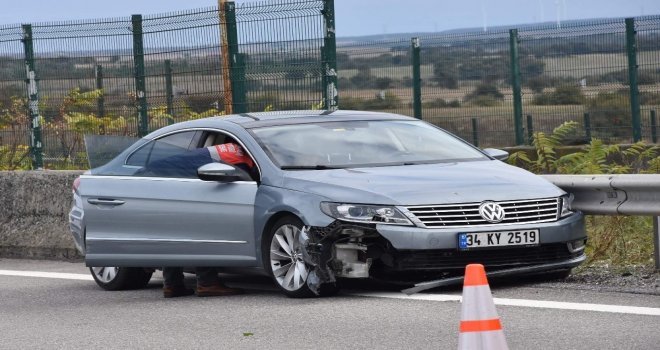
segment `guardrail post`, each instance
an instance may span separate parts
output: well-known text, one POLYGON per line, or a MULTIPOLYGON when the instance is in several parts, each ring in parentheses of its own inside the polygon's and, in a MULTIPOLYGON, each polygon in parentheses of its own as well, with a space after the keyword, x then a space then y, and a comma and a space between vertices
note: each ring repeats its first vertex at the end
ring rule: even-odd
POLYGON ((148 108, 146 94, 146 84, 145 71, 142 22, 142 16, 138 14, 132 16, 133 44, 134 70, 136 95, 138 110, 138 136, 141 137, 145 136, 149 132, 148 113, 148 108))
MULTIPOLYGON (((96 65, 95 72, 96 85, 96 89, 99 90, 103 91, 103 70, 101 65, 96 65)), ((104 100, 104 94, 102 93, 97 100, 97 116, 100 117, 104 117, 105 115, 104 100)))
POLYGON ((32 168, 38 170, 43 169, 43 146, 41 120, 39 109, 38 80, 36 74, 34 56, 32 29, 30 24, 22 24, 23 36, 23 40, 25 63, 27 76, 25 81, 27 86, 29 115, 31 123, 31 134, 30 149, 32 168))
POLYGON ((650 114, 651 134, 653 143, 657 143, 657 124, 656 111, 651 109, 650 114))
POLYGON ((336 46, 335 25, 335 15, 334 0, 324 0, 324 7, 322 11, 324 22, 325 33, 324 37, 323 70, 325 84, 323 88, 324 106, 326 110, 337 110, 339 101, 338 98, 337 73, 336 46))
POLYGON ((478 128, 478 119, 475 117, 474 116, 471 120, 472 124, 472 132, 473 144, 475 147, 479 147, 478 128))
POLYGON ((420 50, 421 52, 420 43, 420 39, 416 37, 411 39, 412 43, 412 57, 413 89, 413 112, 415 118, 422 119, 422 111, 421 88, 421 67, 420 50))
POLYGON ((588 113, 584 113, 584 125, 585 135, 589 144, 592 138, 591 129, 591 125, 590 114, 588 113))
POLYGON ((532 146, 534 137, 533 138, 534 133, 533 126, 533 122, 532 115, 527 115, 526 118, 527 125, 528 143, 530 146, 531 144, 532 146))
POLYGON ((171 60, 167 59, 164 61, 165 69, 165 75, 166 97, 166 112, 171 118, 168 119, 168 124, 172 124, 173 122, 174 111, 173 104, 174 95, 173 94, 172 71, 171 64, 171 60))
POLYGON ((654 257, 655 269, 656 271, 660 271, 660 216, 655 216, 654 218, 653 216, 654 236, 654 257))
POLYGON ((233 1, 227 1, 224 8, 225 24, 225 29, 227 37, 227 41, 229 60, 229 72, 231 84, 232 96, 232 113, 244 113, 248 112, 245 84, 245 75, 244 58, 239 52, 239 45, 237 29, 236 6, 233 1))
POLYGON ((638 74, 636 33, 635 28, 634 18, 625 18, 626 32, 626 46, 628 62, 628 71, 630 94, 630 103, 632 118, 633 141, 636 142, 641 141, 642 137, 641 128, 641 115, 639 97, 639 92, 637 78, 638 74))
POLYGON ((521 80, 518 55, 518 47, 519 41, 517 29, 512 29, 509 31, 510 35, 510 50, 511 72, 511 76, 513 99, 514 114, 515 136, 516 145, 520 145, 524 144, 524 136, 522 116, 521 80))

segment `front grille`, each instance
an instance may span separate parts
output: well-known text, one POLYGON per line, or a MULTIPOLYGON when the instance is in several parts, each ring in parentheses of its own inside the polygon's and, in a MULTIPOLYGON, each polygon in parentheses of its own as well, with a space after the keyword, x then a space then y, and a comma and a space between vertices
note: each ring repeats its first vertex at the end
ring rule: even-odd
MULTIPOLYGON (((426 227, 430 228, 439 227, 472 226, 481 225, 494 225, 482 217, 479 213, 479 207, 482 203, 465 203, 463 204, 454 204, 432 205, 408 207, 406 209, 426 227)), ((501 206, 505 213, 505 218, 497 224, 535 223, 550 222, 555 221, 559 218, 560 202, 560 198, 551 198, 549 199, 540 199, 494 202, 501 206)))
POLYGON ((488 269, 497 269, 537 265, 562 261, 577 257, 583 252, 571 253, 564 242, 560 244, 550 244, 533 247, 526 247, 501 249, 461 251, 457 250, 401 250, 393 253, 393 265, 389 267, 399 271, 412 270, 439 270, 464 269, 467 264, 476 263, 482 264, 488 269))

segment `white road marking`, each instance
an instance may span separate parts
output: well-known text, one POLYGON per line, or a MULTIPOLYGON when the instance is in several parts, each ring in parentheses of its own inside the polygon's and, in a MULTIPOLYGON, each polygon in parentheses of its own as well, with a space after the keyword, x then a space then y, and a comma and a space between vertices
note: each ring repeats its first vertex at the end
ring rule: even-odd
POLYGON ((65 273, 53 272, 25 271, 9 270, 0 270, 0 275, 11 276, 33 277, 46 278, 64 279, 75 280, 93 280, 92 276, 88 274, 65 273))
MULTIPOLYGON (((604 312, 643 315, 660 316, 660 308, 642 307, 619 305, 564 302, 537 300, 500 298, 494 298, 494 303, 498 305, 553 309, 604 312)), ((350 295, 372 297, 412 300, 437 301, 461 301, 462 297, 458 295, 442 294, 414 294, 409 296, 402 293, 380 292, 375 293, 350 293, 350 295)))
MULTIPOLYGON (((494 303, 497 305, 554 309, 604 312, 643 315, 660 316, 660 308, 642 307, 619 305, 563 302, 538 300, 499 298, 494 298, 494 303)), ((462 298, 460 295, 444 294, 425 294, 421 293, 415 294, 409 296, 402 293, 384 292, 362 293, 364 292, 347 292, 346 295, 410 300, 423 301, 434 301, 441 302, 456 301, 460 302, 462 298)), ((49 278, 75 280, 84 280, 88 281, 93 280, 92 276, 87 274, 50 272, 7 270, 0 270, 0 275, 28 277, 49 278)))

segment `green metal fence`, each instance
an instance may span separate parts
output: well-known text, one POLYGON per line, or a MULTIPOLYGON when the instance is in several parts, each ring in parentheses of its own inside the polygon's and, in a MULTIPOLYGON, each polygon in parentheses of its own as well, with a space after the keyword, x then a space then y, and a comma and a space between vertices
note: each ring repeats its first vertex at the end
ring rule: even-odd
POLYGON ((657 142, 657 110, 660 105, 660 15, 631 19, 615 19, 567 22, 560 27, 553 25, 527 26, 515 29, 502 28, 486 31, 456 31, 445 34, 424 35, 409 41, 405 39, 340 41, 337 55, 339 67, 341 106, 390 111, 423 118, 481 146, 509 146, 529 143, 533 132, 540 131, 548 133, 564 121, 576 121, 581 126, 569 142, 584 143, 594 136, 610 143, 623 143, 639 141, 657 142), (422 107, 415 111, 416 102, 422 107))
POLYGON ((334 9, 332 0, 271 0, 236 4, 228 0, 223 8, 213 7, 146 16, 138 15, 117 18, 32 24, 0 27, 0 169, 31 168, 83 168, 87 166, 83 134, 106 134, 140 136, 171 123, 229 112, 321 108, 336 105, 336 93, 327 98, 327 85, 333 83, 336 90, 336 64, 334 56, 334 9))
POLYGON ((270 0, 239 4, 229 1, 222 6, 145 16, 137 15, 108 19, 0 26, 0 170, 19 168, 79 168, 87 166, 82 136, 87 133, 138 136, 175 122, 219 114, 269 110, 336 108, 387 111, 413 116, 434 123, 482 147, 528 144, 534 131, 550 132, 563 122, 571 120, 581 125, 570 142, 584 143, 595 136, 613 144, 638 141, 657 142, 657 112, 660 106, 660 16, 569 22, 560 27, 548 25, 428 34, 412 38, 399 36, 335 39, 334 0, 270 0))

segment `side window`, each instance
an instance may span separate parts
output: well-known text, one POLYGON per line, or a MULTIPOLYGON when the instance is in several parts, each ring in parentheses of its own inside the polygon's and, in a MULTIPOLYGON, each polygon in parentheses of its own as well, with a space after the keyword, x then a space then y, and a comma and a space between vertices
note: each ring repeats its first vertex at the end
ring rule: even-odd
POLYGON ((196 131, 188 131, 170 135, 150 142, 135 152, 127 159, 126 163, 127 165, 144 167, 150 163, 167 157, 186 152, 192 147, 194 147, 193 142, 198 141, 200 132, 196 131))

